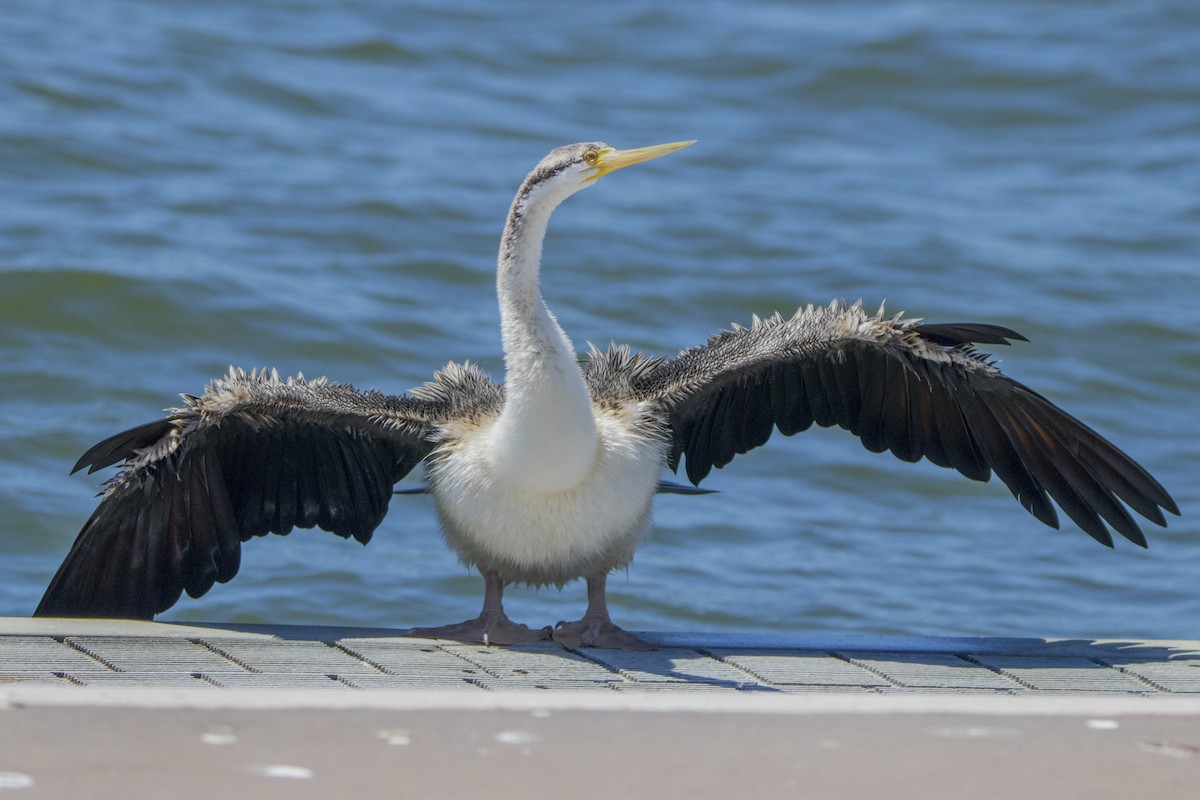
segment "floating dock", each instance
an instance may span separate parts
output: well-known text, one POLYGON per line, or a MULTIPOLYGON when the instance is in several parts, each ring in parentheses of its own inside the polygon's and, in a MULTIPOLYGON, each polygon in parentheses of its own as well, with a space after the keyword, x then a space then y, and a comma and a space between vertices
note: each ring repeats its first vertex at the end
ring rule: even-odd
POLYGON ((1191 797, 1200 781, 1200 642, 852 636, 640 633, 660 647, 654 651, 569 650, 551 642, 497 648, 407 637, 404 631, 291 626, 191 625, 118 621, 0 618, 0 791, 24 790, 20 796, 255 797, 428 796, 465 797, 851 797, 874 791, 896 799, 937 796, 1010 799, 1015 792, 1058 798, 1136 796, 1163 791, 1191 797))

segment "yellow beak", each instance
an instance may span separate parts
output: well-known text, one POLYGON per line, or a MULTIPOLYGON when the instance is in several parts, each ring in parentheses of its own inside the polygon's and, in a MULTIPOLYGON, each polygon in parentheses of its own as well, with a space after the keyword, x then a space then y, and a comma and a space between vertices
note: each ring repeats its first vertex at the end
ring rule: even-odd
POLYGON ((588 176, 587 181, 592 182, 619 169, 660 157, 676 151, 693 144, 695 140, 684 141, 626 150, 620 150, 612 148, 607 148, 598 152, 599 159, 593 164, 594 174, 588 176))

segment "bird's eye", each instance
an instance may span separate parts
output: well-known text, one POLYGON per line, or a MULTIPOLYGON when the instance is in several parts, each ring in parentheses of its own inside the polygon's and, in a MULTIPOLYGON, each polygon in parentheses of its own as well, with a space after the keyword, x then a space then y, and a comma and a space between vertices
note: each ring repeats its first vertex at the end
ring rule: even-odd
POLYGON ((587 150, 582 157, 584 162, 589 165, 594 165, 599 161, 600 155, 598 151, 594 150, 587 150))

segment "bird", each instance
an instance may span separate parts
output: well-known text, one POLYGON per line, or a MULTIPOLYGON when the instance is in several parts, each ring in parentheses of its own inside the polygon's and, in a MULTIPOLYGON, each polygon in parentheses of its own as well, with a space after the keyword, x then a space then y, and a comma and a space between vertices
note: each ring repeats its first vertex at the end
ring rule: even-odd
POLYGON ((844 428, 872 452, 888 451, 904 462, 928 461, 980 482, 995 474, 1029 513, 1050 528, 1060 526, 1055 504, 1085 533, 1112 548, 1114 532, 1144 548, 1146 539, 1130 510, 1159 526, 1181 512, 1165 488, 1129 455, 1040 394, 1004 374, 979 345, 1006 345, 1026 338, 1005 326, 983 323, 934 323, 838 300, 733 325, 672 357, 649 356, 623 345, 591 346, 581 359, 539 289, 543 241, 552 213, 564 200, 613 172, 676 152, 692 140, 625 150, 597 141, 557 147, 520 183, 502 231, 496 277, 505 372, 500 384, 473 362, 450 363, 423 385, 399 396, 359 390, 348 384, 236 367, 163 417, 111 436, 86 451, 72 471, 120 465, 38 604, 35 615, 152 619, 187 594, 196 598, 236 575, 243 541, 313 526, 366 544, 383 519, 397 483, 422 464, 444 538, 463 564, 483 575, 484 593, 480 616, 459 623, 411 630, 411 635, 496 645, 552 639, 567 647, 650 649, 655 645, 613 623, 605 596, 608 574, 627 567, 649 530, 652 504, 665 468, 684 471, 693 486, 779 432, 787 437, 816 426, 844 428), (586 582, 587 609, 579 620, 532 628, 509 619, 502 604, 507 585, 562 586, 579 578, 586 582))

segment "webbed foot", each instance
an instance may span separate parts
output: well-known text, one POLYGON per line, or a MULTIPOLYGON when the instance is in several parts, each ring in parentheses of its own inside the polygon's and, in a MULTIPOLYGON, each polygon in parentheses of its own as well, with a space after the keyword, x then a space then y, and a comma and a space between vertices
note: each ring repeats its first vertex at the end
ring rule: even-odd
POLYGON ((447 639, 467 643, 481 643, 485 645, 507 645, 522 642, 546 640, 551 638, 551 630, 548 626, 540 629, 532 629, 525 625, 511 621, 505 614, 482 614, 474 619, 455 624, 428 628, 412 628, 409 632, 410 636, 422 638, 447 639))
POLYGON ((503 609, 502 599, 504 584, 497 571, 484 571, 485 588, 483 609, 478 617, 461 623, 429 628, 411 628, 408 634, 413 637, 446 639, 468 643, 481 643, 485 645, 506 645, 522 642, 545 640, 551 638, 551 628, 531 629, 523 624, 516 623, 509 619, 503 609))
POLYGON ((607 617, 590 617, 586 614, 583 619, 573 622, 561 622, 552 630, 552 639, 570 649, 577 649, 581 647, 591 647, 611 649, 641 650, 645 651, 657 649, 657 645, 652 644, 617 626, 607 617))

